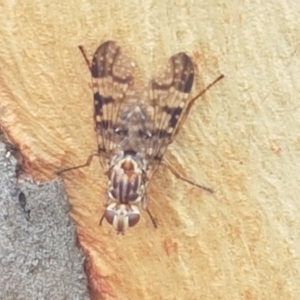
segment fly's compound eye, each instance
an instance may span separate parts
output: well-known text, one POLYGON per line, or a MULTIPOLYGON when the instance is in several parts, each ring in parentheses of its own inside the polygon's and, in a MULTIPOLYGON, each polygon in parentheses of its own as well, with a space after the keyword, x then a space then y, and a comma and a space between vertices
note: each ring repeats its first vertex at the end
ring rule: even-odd
POLYGON ((118 233, 122 233, 122 234, 130 227, 131 227, 135 226, 138 222, 140 218, 140 213, 138 207, 131 205, 132 206, 122 204, 120 205, 116 205, 116 203, 111 203, 106 209, 105 214, 105 218, 109 224, 110 224, 114 227, 117 232, 118 233))

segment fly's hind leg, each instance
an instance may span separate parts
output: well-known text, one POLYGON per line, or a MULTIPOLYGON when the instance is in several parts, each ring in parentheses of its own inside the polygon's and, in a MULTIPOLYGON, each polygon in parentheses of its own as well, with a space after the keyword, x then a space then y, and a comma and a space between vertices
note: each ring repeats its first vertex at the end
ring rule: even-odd
POLYGON ((81 52, 88 67, 91 72, 91 64, 86 54, 85 48, 81 45, 78 46, 78 47, 81 52))

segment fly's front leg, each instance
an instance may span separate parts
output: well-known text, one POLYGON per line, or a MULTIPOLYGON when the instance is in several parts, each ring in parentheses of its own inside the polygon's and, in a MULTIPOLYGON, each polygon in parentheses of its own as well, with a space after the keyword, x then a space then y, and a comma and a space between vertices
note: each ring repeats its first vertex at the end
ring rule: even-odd
POLYGON ((99 226, 102 226, 102 223, 105 216, 106 210, 105 210, 102 215, 99 221, 99 226))
POLYGON ((148 207, 148 202, 149 204, 148 199, 146 193, 145 193, 141 200, 141 204, 144 211, 145 210, 147 212, 152 222, 154 227, 157 228, 157 224, 148 207))
POLYGON ((175 177, 184 181, 190 184, 202 189, 211 193, 215 192, 210 188, 199 184, 181 175, 171 164, 164 160, 164 161, 161 162, 172 172, 175 177))
POLYGON ((146 207, 146 212, 147 212, 151 220, 154 227, 157 228, 157 224, 149 209, 147 208, 146 207))
POLYGON ((102 226, 103 219, 105 218, 106 210, 108 206, 112 203, 112 201, 109 196, 109 192, 107 189, 107 193, 106 191, 104 199, 103 201, 104 211, 99 221, 99 225, 102 226))

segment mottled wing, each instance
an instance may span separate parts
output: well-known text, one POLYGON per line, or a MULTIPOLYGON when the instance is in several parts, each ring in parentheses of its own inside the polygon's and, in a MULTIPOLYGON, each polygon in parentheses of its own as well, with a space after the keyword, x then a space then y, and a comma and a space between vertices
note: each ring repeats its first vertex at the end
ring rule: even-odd
POLYGON ((119 145, 126 134, 117 129, 117 123, 127 94, 133 82, 134 63, 122 53, 120 47, 113 41, 107 41, 99 46, 94 55, 91 68, 94 97, 94 117, 98 142, 98 150, 106 160, 110 159, 113 152, 119 145))
POLYGON ((149 95, 150 99, 150 103, 153 109, 152 116, 153 123, 152 134, 147 151, 148 158, 152 163, 153 173, 159 164, 168 146, 173 140, 179 130, 186 111, 189 104, 190 94, 193 85, 194 77, 194 68, 193 63, 190 57, 184 53, 179 53, 174 55, 170 58, 167 70, 158 77, 151 81, 150 91, 149 95))

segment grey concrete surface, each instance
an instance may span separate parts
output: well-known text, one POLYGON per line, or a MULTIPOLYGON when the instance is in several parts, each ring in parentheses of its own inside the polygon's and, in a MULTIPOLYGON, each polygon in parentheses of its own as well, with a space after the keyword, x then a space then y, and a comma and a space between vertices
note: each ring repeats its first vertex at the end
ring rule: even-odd
POLYGON ((15 174, 16 158, 8 155, 4 144, 0 142, 0 299, 8 300, 13 299, 89 299, 87 288, 87 282, 83 267, 84 257, 81 251, 77 248, 76 243, 75 227, 68 214, 69 208, 67 197, 61 180, 57 179, 53 181, 44 183, 35 183, 28 174, 17 179, 15 174), (20 191, 24 193, 26 200, 21 196, 19 200, 20 191))

